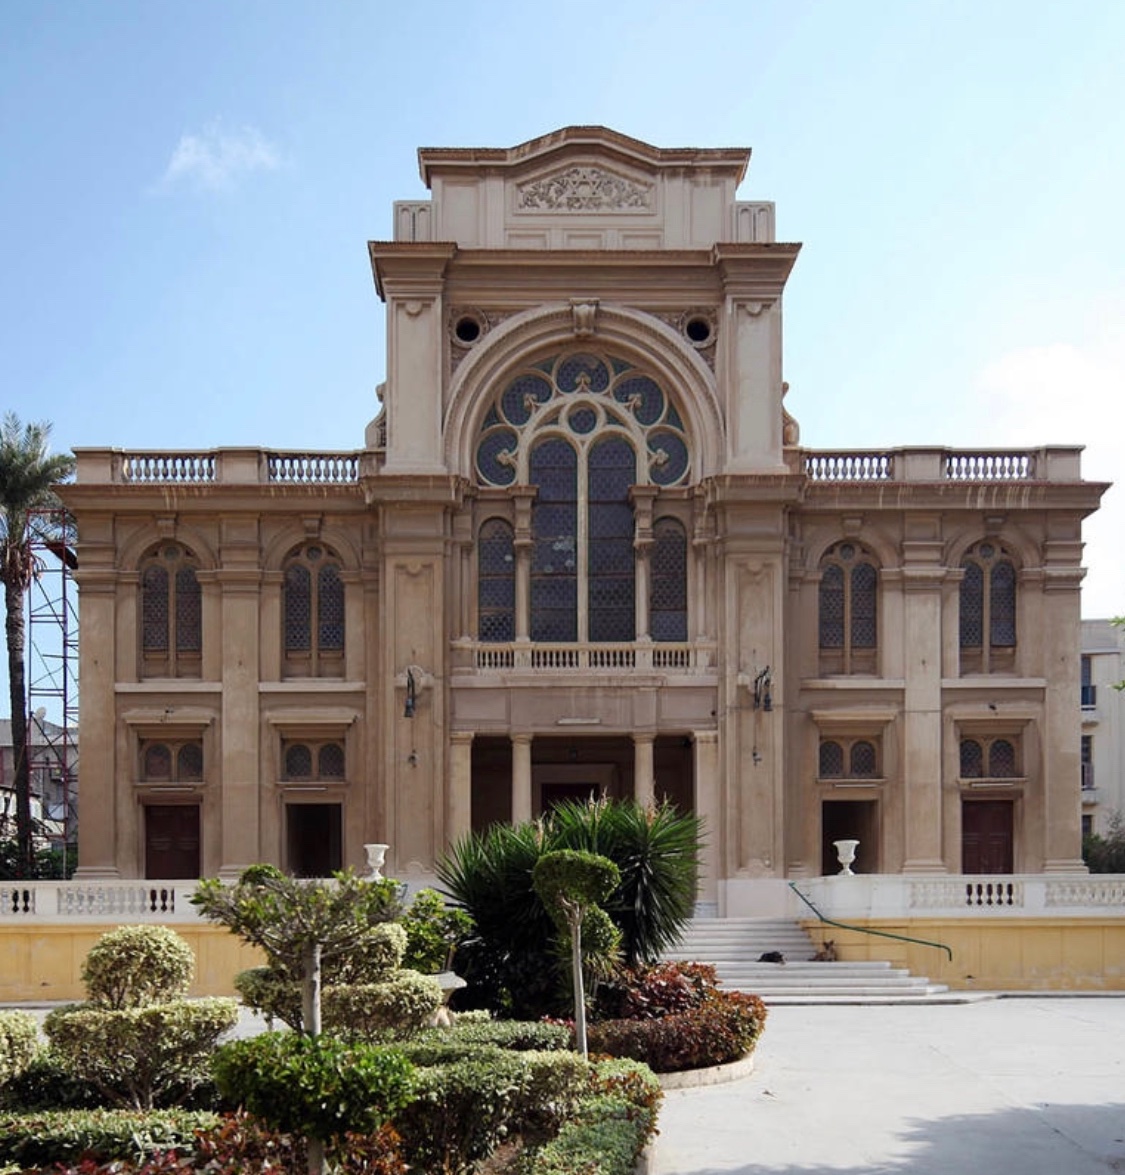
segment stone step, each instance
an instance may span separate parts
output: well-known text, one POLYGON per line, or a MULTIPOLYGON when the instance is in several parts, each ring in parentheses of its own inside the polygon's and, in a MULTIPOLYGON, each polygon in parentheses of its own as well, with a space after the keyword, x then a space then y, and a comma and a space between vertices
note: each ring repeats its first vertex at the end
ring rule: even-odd
POLYGON ((683 940, 664 956, 670 959, 696 961, 713 965, 724 988, 755 993, 768 1002, 806 1003, 831 1002, 928 1002, 946 995, 946 987, 880 960, 821 962, 812 961, 816 950, 811 938, 798 923, 781 919, 738 919, 696 918, 689 926, 683 940), (761 954, 778 950, 786 960, 784 964, 760 962, 761 954))

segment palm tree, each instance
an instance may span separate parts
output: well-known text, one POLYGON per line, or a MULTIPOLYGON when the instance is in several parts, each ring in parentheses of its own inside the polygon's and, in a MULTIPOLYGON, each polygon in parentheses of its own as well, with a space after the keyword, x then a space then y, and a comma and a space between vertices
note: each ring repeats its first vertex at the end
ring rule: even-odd
POLYGON ((0 424, 0 576, 4 584, 12 740, 15 770, 17 849, 17 876, 29 878, 32 868, 32 841, 30 767, 27 745, 27 696, 25 662, 25 596, 37 571, 33 543, 41 526, 35 512, 60 504, 51 487, 73 474, 75 462, 71 455, 51 455, 47 449, 51 425, 46 422, 22 424, 15 414, 8 411, 0 424))

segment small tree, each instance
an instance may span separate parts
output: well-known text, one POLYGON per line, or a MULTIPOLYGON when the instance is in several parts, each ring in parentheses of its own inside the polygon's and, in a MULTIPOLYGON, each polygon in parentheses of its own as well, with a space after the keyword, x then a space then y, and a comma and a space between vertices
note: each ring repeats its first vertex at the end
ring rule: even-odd
POLYGON ((51 488, 71 475, 75 464, 73 456, 49 453, 50 423, 21 424, 15 413, 7 412, 0 423, 0 578, 4 584, 10 705, 16 803, 17 845, 17 877, 26 878, 32 875, 33 847, 27 720, 28 708, 25 666, 25 629, 24 606, 26 594, 38 571, 32 544, 37 537, 38 511, 61 505, 51 488))
POLYGON ((582 924, 589 911, 607 898, 620 882, 620 871, 611 860, 592 853, 570 850, 559 850, 544 854, 537 862, 532 873, 533 887, 545 906, 568 931, 571 945, 571 959, 577 1043, 583 1059, 587 1058, 585 999, 582 963, 582 924))
MULTIPOLYGON (((272 865, 260 864, 245 869, 232 888, 215 879, 202 880, 191 900, 207 918, 221 924, 250 943, 264 949, 278 976, 299 979, 302 990, 302 1032, 315 1039, 321 1032, 322 961, 376 946, 380 926, 402 913, 396 883, 387 880, 371 881, 360 878, 351 870, 336 873, 330 882, 289 877, 272 865)), ((325 1161, 325 1137, 309 1135, 308 1170, 311 1175, 323 1173, 325 1161)), ((307 1080, 315 1084, 319 1079, 311 1071, 307 1080)), ((322 1087, 319 1092, 330 1097, 331 1091, 322 1087)), ((311 1055, 322 1056, 316 1048, 311 1055)))
POLYGON ((331 882, 288 877, 274 866, 262 864, 246 868, 232 888, 213 878, 202 881, 190 901, 209 919, 223 925, 249 943, 265 950, 273 969, 302 983, 302 1031, 315 1037, 321 1030, 322 960, 362 950, 378 937, 374 929, 401 914, 397 885, 389 880, 369 881, 349 870, 336 873, 331 882))

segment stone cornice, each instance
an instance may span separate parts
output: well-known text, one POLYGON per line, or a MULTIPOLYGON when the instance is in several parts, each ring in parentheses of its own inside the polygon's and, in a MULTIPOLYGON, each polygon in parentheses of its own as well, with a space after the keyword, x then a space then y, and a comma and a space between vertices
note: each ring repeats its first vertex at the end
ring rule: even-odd
POLYGON ((603 126, 567 126, 509 148, 481 147, 445 148, 423 147, 418 150, 420 176, 429 189, 436 175, 470 171, 480 173, 503 171, 522 172, 540 172, 567 159, 595 155, 601 160, 611 159, 644 171, 696 169, 729 174, 737 184, 743 179, 750 160, 751 148, 660 148, 603 126))
POLYGON ((390 295, 410 297, 432 297, 439 294, 447 266, 458 250, 453 242, 384 242, 368 241, 369 256, 377 292, 384 301, 390 295))

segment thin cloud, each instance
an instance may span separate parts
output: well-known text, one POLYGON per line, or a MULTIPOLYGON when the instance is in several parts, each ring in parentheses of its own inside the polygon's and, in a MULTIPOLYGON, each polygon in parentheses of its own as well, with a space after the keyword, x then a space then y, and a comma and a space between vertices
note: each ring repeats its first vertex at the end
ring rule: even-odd
POLYGON ((230 129, 215 121, 200 133, 186 133, 182 135, 156 188, 161 193, 185 187, 206 191, 219 191, 227 188, 243 177, 254 172, 278 170, 282 161, 279 151, 255 128, 248 126, 230 129))

